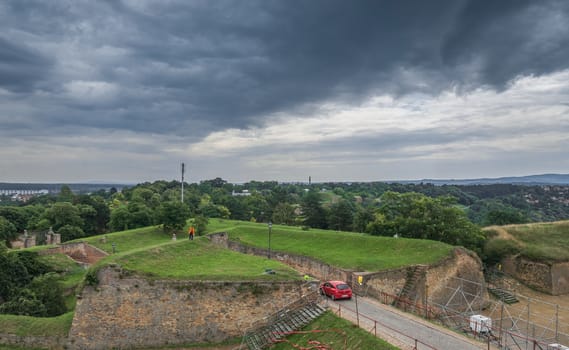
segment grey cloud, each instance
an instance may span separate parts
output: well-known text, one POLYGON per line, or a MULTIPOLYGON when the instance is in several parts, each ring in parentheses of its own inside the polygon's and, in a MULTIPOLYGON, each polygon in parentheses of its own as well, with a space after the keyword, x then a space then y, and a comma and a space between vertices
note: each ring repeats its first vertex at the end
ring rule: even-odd
POLYGON ((33 89, 35 85, 46 77, 50 69, 52 62, 48 59, 26 47, 12 42, 0 36, 0 87, 17 92, 28 92, 33 89))
POLYGON ((197 137, 228 127, 243 128, 264 124, 268 115, 277 112, 309 113, 307 109, 327 100, 358 104, 370 94, 379 92, 400 95, 418 92, 435 94, 453 84, 475 87, 480 84, 500 85, 520 73, 544 73, 568 67, 567 42, 569 35, 547 20, 553 16, 566 21, 568 10, 564 2, 434 0, 430 1, 276 1, 259 0, 255 1, 204 1, 134 2, 135 7, 121 1, 89 2, 35 1, 10 1, 1 20, 0 29, 9 29, 30 41, 27 46, 36 44, 56 56, 59 69, 66 68, 65 75, 52 73, 50 60, 38 55, 30 55, 11 41, 5 41, 13 52, 28 59, 5 60, 0 69, 2 86, 29 90, 40 81, 43 90, 51 94, 57 105, 35 96, 29 96, 29 102, 40 105, 31 117, 52 125, 54 130, 62 123, 102 129, 123 129, 157 133, 172 133, 197 137), (63 86, 73 80, 93 80, 112 83, 119 87, 116 98, 109 101, 90 99, 78 101, 64 94, 63 86), (90 69, 89 77, 76 70, 64 55, 57 56, 56 51, 64 42, 76 50, 85 50, 80 62, 90 69), (111 59, 102 59, 91 52, 102 47, 118 48, 122 53, 111 59), (464 66, 479 61, 483 63, 474 73, 464 70, 464 66))
POLYGON ((562 0, 533 1, 527 0, 482 1, 471 0, 456 18, 456 26, 449 34, 441 50, 443 61, 449 66, 458 69, 469 63, 479 65, 475 74, 458 75, 456 78, 465 84, 485 84, 501 88, 511 79, 519 75, 536 74, 538 75, 569 68, 569 2, 562 0), (465 79, 475 79, 479 80, 472 82, 465 79))

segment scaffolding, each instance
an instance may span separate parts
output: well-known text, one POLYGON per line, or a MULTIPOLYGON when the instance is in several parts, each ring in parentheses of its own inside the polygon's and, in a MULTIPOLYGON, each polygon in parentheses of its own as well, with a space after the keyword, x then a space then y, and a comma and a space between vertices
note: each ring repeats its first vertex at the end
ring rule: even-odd
POLYGON ((429 299, 428 303, 436 312, 436 317, 446 326, 455 330, 470 334, 474 333, 469 324, 472 315, 482 315, 488 317, 492 320, 492 330, 483 334, 475 334, 475 336, 489 338, 502 349, 515 350, 542 349, 542 350, 555 349, 554 344, 560 344, 569 345, 569 325, 560 320, 560 315, 569 315, 569 308, 528 297, 509 291, 515 297, 515 301, 508 303, 501 299, 487 297, 486 286, 480 283, 454 277, 445 287, 449 296, 447 300, 438 303, 429 299))

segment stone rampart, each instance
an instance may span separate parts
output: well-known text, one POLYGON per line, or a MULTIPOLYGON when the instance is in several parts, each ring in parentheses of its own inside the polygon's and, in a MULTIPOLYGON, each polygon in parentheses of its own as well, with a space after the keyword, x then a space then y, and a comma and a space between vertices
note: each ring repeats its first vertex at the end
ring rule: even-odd
POLYGON ((97 287, 86 287, 78 300, 69 338, 69 349, 100 349, 146 347, 205 342, 219 342, 230 338, 242 336, 245 331, 263 325, 263 321, 277 311, 310 292, 309 285, 301 281, 285 282, 222 282, 149 280, 136 276, 126 275, 117 267, 106 267, 98 272, 99 283, 97 287))
POLYGON ((523 283, 537 290, 553 295, 569 294, 569 262, 549 264, 529 260, 520 256, 505 258, 502 263, 504 272, 512 276, 523 283))
MULTIPOLYGON (((422 302, 427 296, 430 301, 440 304, 444 304, 450 299, 457 288, 461 288, 467 295, 483 297, 483 299, 488 297, 485 285, 481 261, 475 254, 462 248, 455 248, 450 256, 439 262, 428 267, 424 278, 419 278, 412 293, 417 301, 422 302)), ((309 257, 279 252, 271 252, 272 256, 300 271, 311 275, 322 280, 336 279, 345 281, 354 287, 358 292, 381 300, 385 294, 398 296, 412 273, 412 267, 372 272, 359 272, 337 268, 309 257), (357 286, 357 276, 362 276, 363 281, 362 286, 357 286)), ((227 233, 217 233, 209 236, 212 242, 242 253, 265 256, 269 253, 266 249, 247 246, 235 241, 229 241, 227 233)))

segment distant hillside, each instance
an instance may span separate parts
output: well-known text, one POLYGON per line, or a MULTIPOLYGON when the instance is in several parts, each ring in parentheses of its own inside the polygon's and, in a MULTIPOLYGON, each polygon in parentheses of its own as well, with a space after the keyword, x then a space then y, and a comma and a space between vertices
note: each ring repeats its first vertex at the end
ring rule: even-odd
POLYGON ((498 184, 538 185, 569 185, 569 174, 544 174, 540 175, 534 175, 515 177, 486 178, 464 179, 427 179, 407 181, 395 181, 395 182, 416 184, 423 183, 430 183, 436 185, 475 185, 498 184))
POLYGON ((112 183, 101 183, 97 184, 95 183, 71 183, 67 184, 63 183, 10 183, 0 182, 0 190, 36 191, 47 190, 51 193, 59 193, 62 186, 66 185, 75 193, 90 193, 105 189, 107 191, 113 187, 119 191, 126 187, 131 187, 133 185, 112 183))

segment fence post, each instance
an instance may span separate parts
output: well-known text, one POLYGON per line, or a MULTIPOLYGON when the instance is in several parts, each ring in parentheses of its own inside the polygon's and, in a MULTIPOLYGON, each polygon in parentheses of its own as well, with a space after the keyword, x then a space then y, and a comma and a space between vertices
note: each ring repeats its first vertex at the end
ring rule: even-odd
POLYGON ((359 318, 358 302, 357 293, 354 293, 355 297, 355 301, 356 311, 357 324, 358 328, 360 327, 359 318))
POLYGON ((374 320, 374 334, 377 338, 377 322, 378 321, 374 320))

